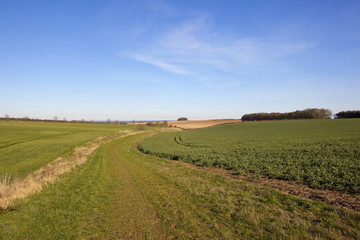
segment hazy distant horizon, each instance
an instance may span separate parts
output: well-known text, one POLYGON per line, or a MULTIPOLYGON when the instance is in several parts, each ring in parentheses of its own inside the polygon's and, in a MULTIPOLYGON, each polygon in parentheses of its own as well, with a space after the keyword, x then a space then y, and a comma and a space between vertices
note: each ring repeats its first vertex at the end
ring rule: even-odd
POLYGON ((21 1, 1 1, 0 6, 0 116, 28 117, 51 119, 56 115, 59 119, 116 120, 176 119, 183 116, 192 119, 239 119, 244 114, 258 112, 288 112, 310 108, 329 108, 335 113, 345 110, 360 110, 360 2, 355 0, 343 1, 283 1, 238 1, 234 0, 216 1, 209 0, 189 1, 144 0, 124 1, 21 1))

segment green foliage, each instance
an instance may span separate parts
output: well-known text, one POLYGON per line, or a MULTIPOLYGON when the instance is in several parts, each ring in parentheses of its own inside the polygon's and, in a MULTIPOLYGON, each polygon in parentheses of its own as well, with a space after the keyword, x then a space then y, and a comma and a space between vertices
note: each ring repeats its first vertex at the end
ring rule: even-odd
POLYGON ((235 170, 242 174, 251 173, 263 175, 271 178, 291 180, 303 182, 312 187, 360 192, 360 119, 345 119, 343 120, 307 120, 260 122, 244 123, 220 126, 204 129, 158 134, 140 143, 137 147, 143 152, 165 158, 189 162, 201 166, 212 166, 235 170))
POLYGON ((98 137, 115 133, 126 128, 134 128, 134 126, 122 125, 88 124, 60 123, 46 122, 3 121, 0 121, 0 178, 7 176, 18 177, 22 178, 30 173, 35 171, 58 157, 71 153, 75 147, 98 137))

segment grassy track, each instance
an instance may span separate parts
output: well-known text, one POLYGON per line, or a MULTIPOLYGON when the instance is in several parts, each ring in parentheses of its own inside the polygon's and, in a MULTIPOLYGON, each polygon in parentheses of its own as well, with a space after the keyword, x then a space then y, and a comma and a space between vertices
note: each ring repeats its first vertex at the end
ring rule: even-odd
POLYGON ((296 181, 307 184, 312 187, 324 188, 336 190, 346 190, 352 192, 360 192, 360 119, 341 119, 336 120, 309 120, 256 122, 235 124, 214 127, 206 129, 166 133, 159 134, 142 142, 139 147, 143 152, 162 157, 181 160, 201 166, 212 166, 235 170, 241 174, 254 173, 272 178, 296 181))
POLYGON ((25 122, 19 121, 0 121, 0 178, 7 176, 22 178, 33 172, 58 157, 72 152, 75 147, 98 137, 115 133, 117 131, 127 129, 133 126, 124 125, 84 124, 62 123, 25 122))
POLYGON ((275 190, 250 183, 220 176, 179 164, 175 162, 144 155, 135 149, 137 143, 148 137, 151 133, 126 137, 109 143, 99 148, 87 163, 67 174, 56 183, 47 187, 41 192, 15 204, 13 210, 0 214, 0 239, 162 239, 234 239, 245 238, 250 239, 313 238, 324 239, 345 237, 355 239, 360 237, 360 215, 351 211, 327 206, 323 203, 304 200, 282 194, 275 190))

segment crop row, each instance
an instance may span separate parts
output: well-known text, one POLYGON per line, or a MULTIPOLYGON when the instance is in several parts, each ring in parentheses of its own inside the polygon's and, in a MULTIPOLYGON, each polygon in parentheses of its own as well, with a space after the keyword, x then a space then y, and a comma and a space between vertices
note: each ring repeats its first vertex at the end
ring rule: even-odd
POLYGON ((252 173, 278 179, 292 180, 305 183, 312 187, 360 192, 360 120, 316 120, 263 122, 245 123, 220 126, 206 129, 158 134, 140 143, 137 147, 143 152, 165 158, 189 162, 201 166, 211 166, 234 170, 242 174, 252 173))

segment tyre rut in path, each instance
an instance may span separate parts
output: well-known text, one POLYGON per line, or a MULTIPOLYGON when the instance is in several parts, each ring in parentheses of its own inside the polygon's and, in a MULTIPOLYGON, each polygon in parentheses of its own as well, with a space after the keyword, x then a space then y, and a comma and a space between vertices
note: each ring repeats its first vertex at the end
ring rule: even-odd
POLYGON ((110 172, 110 176, 112 180, 112 190, 114 202, 110 208, 111 214, 109 217, 114 220, 108 221, 112 224, 111 228, 116 230, 111 234, 111 238, 118 238, 125 239, 130 238, 139 239, 143 239, 147 237, 151 234, 159 235, 161 231, 158 227, 159 220, 156 215, 156 210, 153 205, 149 203, 147 198, 144 196, 142 191, 134 180, 134 173, 138 170, 123 154, 119 153, 119 148, 120 150, 123 144, 119 143, 112 147, 111 154, 111 160, 112 166, 110 172))
POLYGON ((213 217, 212 210, 207 206, 203 206, 201 201, 189 193, 189 189, 178 182, 171 179, 173 173, 177 175, 173 178, 184 178, 188 178, 187 174, 193 174, 194 169, 188 168, 182 168, 177 170, 177 166, 171 162, 164 160, 152 160, 147 156, 135 150, 136 143, 139 141, 137 136, 119 140, 108 145, 109 153, 109 161, 111 168, 109 172, 112 184, 111 194, 112 198, 109 208, 108 218, 106 222, 110 223, 109 229, 113 229, 109 236, 116 239, 170 239, 185 236, 192 238, 204 237, 209 238, 216 236, 224 238, 228 235, 233 237, 237 234, 229 228, 228 223, 217 222, 213 217), (186 175, 181 171, 186 169, 186 175))

